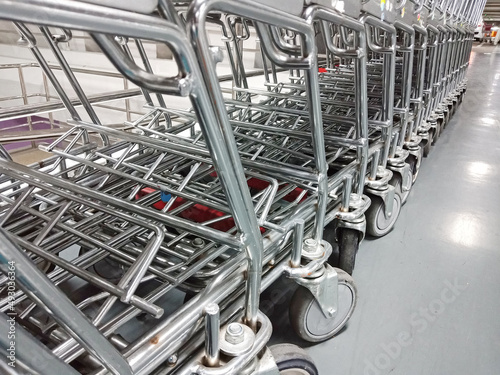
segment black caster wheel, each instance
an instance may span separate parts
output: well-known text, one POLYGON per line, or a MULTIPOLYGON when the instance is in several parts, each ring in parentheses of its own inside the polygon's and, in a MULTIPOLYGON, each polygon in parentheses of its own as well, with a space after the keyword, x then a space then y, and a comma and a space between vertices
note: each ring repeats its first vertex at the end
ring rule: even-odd
POLYGON ((323 233, 323 239, 332 245, 333 249, 332 253, 327 261, 330 266, 334 267, 339 267, 340 250, 338 246, 338 242, 337 231, 337 223, 333 222, 325 226, 323 233))
POLYGON ((312 358, 301 348, 292 344, 279 344, 269 347, 269 348, 277 366, 280 374, 285 375, 319 375, 319 372, 316 367, 312 358))
POLYGON ((328 319, 324 314, 315 298, 307 288, 300 286, 295 292, 290 303, 289 310, 289 316, 292 327, 298 336, 304 340, 310 342, 322 342, 334 336, 341 331, 347 323, 353 312, 356 305, 357 297, 357 289, 351 276, 342 270, 336 269, 338 276, 338 310, 334 317, 328 319))
MULTIPOLYGON (((122 264, 114 260, 107 257, 101 260, 96 263, 89 269, 99 276, 109 281, 118 282, 122 278, 125 273, 125 269, 122 264)), ((82 247, 79 251, 79 256, 83 255, 89 250, 82 247)))
POLYGON ((434 136, 435 134, 434 130, 430 130, 429 133, 429 138, 423 147, 423 155, 424 157, 428 157, 430 153, 432 145, 434 140, 434 136))
POLYGON ((97 275, 108 280, 118 282, 122 278, 125 273, 125 269, 124 269, 123 265, 112 259, 105 258, 93 265, 93 269, 97 275))
POLYGON ((436 135, 434 140, 434 144, 437 141, 447 124, 447 119, 449 115, 450 114, 446 113, 444 118, 438 119, 437 122, 436 131, 436 135))
POLYGON ((394 195, 393 210, 391 216, 387 217, 385 213, 384 201, 378 196, 370 196, 371 200, 371 204, 366 213, 365 213, 367 225, 366 232, 370 235, 376 237, 382 237, 392 230, 396 222, 399 215, 402 204, 401 196, 397 192, 394 195))
POLYGON ((196 294, 192 292, 186 292, 183 300, 183 304, 187 304, 196 294))
POLYGON ((432 138, 431 146, 432 145, 433 147, 436 143, 439 137, 440 133, 440 123, 438 119, 436 127, 433 131, 432 138))
POLYGON ((410 170, 412 174, 412 183, 416 183, 415 182, 418 177, 420 166, 418 162, 418 158, 416 156, 412 155, 411 155, 407 158, 406 162, 410 165, 410 170))
POLYGON ((448 124, 451 119, 450 113, 449 111, 445 113, 445 116, 443 120, 442 119, 442 124, 441 131, 445 128, 446 128, 448 124))
POLYGON ((346 272, 351 276, 355 266, 356 255, 359 249, 360 239, 359 232, 353 229, 340 227, 337 231, 339 251, 339 258, 338 267, 346 272))
POLYGON ((330 266, 339 268, 351 275, 355 266, 355 260, 359 248, 360 240, 359 232, 353 229, 341 227, 337 227, 336 223, 332 223, 325 226, 323 239, 333 245, 333 248, 339 251, 333 251, 327 262, 330 266))

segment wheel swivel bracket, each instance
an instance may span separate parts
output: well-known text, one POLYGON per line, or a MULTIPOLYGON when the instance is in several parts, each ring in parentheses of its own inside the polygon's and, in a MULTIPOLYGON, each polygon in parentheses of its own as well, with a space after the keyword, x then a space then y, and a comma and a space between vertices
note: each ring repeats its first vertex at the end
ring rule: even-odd
POLYGON ((329 319, 334 317, 338 310, 338 275, 335 269, 325 262, 324 269, 317 272, 321 272, 319 276, 313 275, 309 278, 305 278, 297 279, 296 282, 300 285, 307 288, 315 298, 319 305, 325 317, 329 319))

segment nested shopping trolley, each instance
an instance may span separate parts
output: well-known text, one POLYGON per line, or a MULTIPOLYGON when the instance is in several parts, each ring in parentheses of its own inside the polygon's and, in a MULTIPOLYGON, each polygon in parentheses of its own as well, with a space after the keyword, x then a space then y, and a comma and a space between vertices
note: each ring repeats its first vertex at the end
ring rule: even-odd
MULTIPOLYGON (((318 134, 322 139, 326 161, 322 168, 327 180, 328 204, 321 228, 326 225, 325 236, 328 242, 339 242, 340 266, 350 273, 354 264, 355 255, 359 242, 364 237, 365 223, 364 214, 370 201, 363 193, 368 154, 368 140, 366 96, 365 43, 364 26, 357 20, 319 6, 311 6, 304 11, 299 7, 302 18, 315 29, 316 40, 324 46, 327 53, 318 53, 318 63, 312 72, 305 71, 296 61, 302 52, 297 33, 271 26, 268 33, 263 32, 262 27, 249 18, 237 17, 227 13, 221 16, 227 20, 227 26, 217 17, 207 17, 207 24, 218 28, 220 35, 219 44, 234 43, 233 52, 228 58, 233 78, 232 97, 224 99, 239 147, 249 153, 255 161, 275 159, 280 161, 281 173, 285 173, 287 168, 298 170, 318 169, 313 157, 317 158, 315 146, 308 143, 309 134, 318 134), (264 50, 274 43, 289 55, 287 66, 264 50), (318 123, 311 112, 314 101, 319 102, 322 116, 322 123, 318 123), (264 79, 254 77, 256 66, 264 68, 264 79), (334 41, 343 35, 347 44, 337 48, 334 41), (349 60, 349 66, 338 68, 338 59, 349 60), (353 34, 353 41, 347 41, 347 34, 353 34)), ((258 188, 258 181, 250 181, 253 188, 258 188)), ((210 85, 216 85, 215 79, 210 85)))
MULTIPOLYGON (((54 86, 59 82, 36 46, 44 36, 90 118, 83 121, 70 101, 65 104, 71 115, 70 128, 42 148, 54 156, 25 168, 6 157, 1 160, 3 258, 15 261, 18 282, 13 299, 8 295, 2 299, 3 314, 12 308, 23 326, 18 333, 29 350, 19 352, 19 364, 32 369, 31 355, 36 349, 50 360, 44 362, 45 373, 75 372, 150 373, 240 373, 248 370, 266 374, 299 361, 314 374, 314 364, 295 347, 274 348, 275 362, 265 347, 271 333, 270 321, 258 311, 259 293, 284 272, 301 284, 300 297, 295 298, 294 327, 312 342, 332 337, 345 325, 356 303, 356 290, 350 276, 325 264, 331 253, 331 245, 322 239, 324 224, 334 219, 357 223, 369 201, 360 194, 350 193, 364 173, 359 174, 364 144, 358 129, 329 138, 329 150, 325 145, 319 96, 314 29, 306 19, 263 6, 256 9, 251 3, 193 2, 185 15, 165 1, 158 7, 164 19, 74 2, 27 2, 0 2, 1 17, 15 21, 17 30, 54 86), (281 68, 300 69, 305 77, 290 92, 299 99, 294 106, 246 101, 237 89, 233 98, 223 98, 214 66, 218 52, 204 38, 208 21, 219 19, 213 12, 235 17, 245 30, 258 30, 260 39, 270 41, 263 52, 281 68), (87 31, 118 70, 141 88, 147 104, 145 114, 125 124, 131 132, 102 125, 68 65, 57 40, 70 37, 72 29, 87 31), (144 39, 168 44, 177 65, 172 77, 155 74, 141 45, 144 39), (329 178, 325 154, 340 155, 353 148, 356 159, 337 170, 329 178), (278 50, 285 30, 299 36, 300 52, 288 58, 278 50), (191 110, 169 109, 164 103, 189 95, 191 110), (175 292, 179 288, 193 297, 175 309, 175 292), (42 36, 33 35, 28 24, 39 26, 42 36), (178 27, 182 21, 191 27, 189 36, 178 27), (131 52, 131 38, 138 48, 131 52)), ((325 22, 337 20, 324 11, 325 22)), ((65 102, 64 89, 56 90, 65 102)), ((4 292, 9 278, 3 278, 4 292)))
POLYGON ((426 4, 429 14, 427 18, 428 50, 425 67, 422 117, 418 132, 423 138, 424 154, 428 156, 432 144, 434 144, 463 99, 466 89, 466 81, 465 76, 472 47, 474 27, 481 16, 485 1, 439 1, 426 4))
MULTIPOLYGON (((25 167, 9 144, 0 149, 0 304, 2 328, 7 332, 10 316, 18 322, 16 359, 21 372, 104 374, 264 374, 295 373, 318 374, 313 362, 299 347, 288 345, 266 348, 273 329, 269 320, 259 309, 259 295, 283 274, 300 284, 290 303, 290 323, 301 338, 315 343, 333 337, 345 326, 356 304, 357 292, 350 274, 363 233, 381 236, 391 231, 418 172, 422 151, 435 140, 439 122, 446 123, 463 96, 472 28, 485 2, 464 1, 408 2, 379 1, 329 2, 223 0, 116 2, 53 0, 0 0, 0 17, 12 23, 17 43, 32 57, 30 64, 2 64, 1 70, 17 69, 21 83, 29 68, 43 73, 42 93, 32 94, 22 83, 20 95, 7 95, 3 102, 22 100, 22 106, 0 109, 0 119, 8 122, 3 143, 28 140, 27 147, 50 156, 25 167), (82 44, 118 72, 73 67, 71 47, 82 44), (82 80, 82 74, 95 74, 97 83, 118 78, 124 89, 103 93, 82 80), (161 63, 151 57, 153 49, 168 58, 161 63), (69 121, 56 113, 64 107, 69 121), (333 246, 339 250, 338 261, 333 254, 333 246)), ((12 344, 0 335, 0 352, 8 356, 12 344)))

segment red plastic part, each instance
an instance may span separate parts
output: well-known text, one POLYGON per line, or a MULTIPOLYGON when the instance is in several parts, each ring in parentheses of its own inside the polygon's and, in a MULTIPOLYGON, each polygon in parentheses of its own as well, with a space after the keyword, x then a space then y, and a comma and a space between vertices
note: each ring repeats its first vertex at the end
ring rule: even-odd
MULTIPOLYGON (((200 204, 196 204, 180 212, 180 216, 183 218, 194 222, 201 223, 221 217, 226 215, 224 213, 212 208, 210 208, 200 204)), ((227 232, 235 226, 234 218, 226 218, 228 219, 221 220, 209 225, 212 228, 220 231, 227 232)), ((258 190, 264 190, 269 186, 269 182, 254 178, 252 178, 247 181, 249 187, 258 190)), ((292 202, 295 200, 303 193, 303 189, 297 187, 290 193, 283 198, 285 201, 292 202)), ((157 190, 147 187, 142 189, 137 193, 135 198, 137 200, 148 194, 154 193, 157 190)), ((185 199, 177 197, 169 209, 169 211, 173 210, 186 203, 185 199)), ((156 210, 161 210, 165 207, 167 203, 160 200, 152 205, 156 210)), ((299 202, 303 202, 307 197, 306 193, 299 202)), ((215 177, 217 176, 216 172, 212 172, 211 176, 215 177)), ((264 228, 260 227, 261 234, 265 232, 264 228)), ((282 189, 285 185, 283 185, 278 189, 282 189)))
MULTIPOLYGON (((180 214, 181 217, 192 222, 201 223, 221 217, 227 214, 200 204, 196 204, 184 210, 180 214)), ((226 232, 235 227, 235 223, 233 218, 228 218, 223 220, 217 221, 209 225, 212 228, 221 231, 226 232)), ((184 198, 177 197, 171 206, 168 211, 174 210, 187 202, 184 198)), ((135 196, 136 200, 148 194, 155 192, 157 190, 150 188, 144 188, 135 196)), ((156 210, 161 210, 165 207, 167 203, 162 201, 158 201, 152 205, 156 210)), ((261 233, 265 233, 265 229, 262 226, 260 229, 261 233)))

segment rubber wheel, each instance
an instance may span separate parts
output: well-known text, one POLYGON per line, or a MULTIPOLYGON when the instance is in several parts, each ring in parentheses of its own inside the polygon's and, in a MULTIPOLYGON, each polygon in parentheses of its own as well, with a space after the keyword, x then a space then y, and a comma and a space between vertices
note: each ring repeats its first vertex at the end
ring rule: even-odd
POLYGON ((331 222, 324 228, 323 235, 323 239, 332 245, 332 253, 327 261, 327 263, 333 267, 339 267, 339 251, 338 247, 337 226, 338 226, 336 222, 331 222))
POLYGON ((406 161, 410 166, 410 170, 412 174, 412 183, 416 183, 415 182, 418 176, 420 167, 418 164, 418 160, 416 156, 412 155, 408 155, 410 156, 406 159, 406 161))
POLYGON ((449 114, 447 111, 443 119, 438 119, 437 122, 437 128, 436 126, 437 131, 437 135, 436 140, 440 137, 447 123, 447 119, 449 118, 449 114))
POLYGON ((439 137, 440 131, 440 124, 438 120, 436 127, 432 131, 432 139, 431 144, 433 147, 436 143, 439 137))
POLYGON ((447 111, 443 120, 440 121, 442 121, 441 128, 441 132, 445 127, 446 129, 446 127, 451 119, 449 111, 448 112, 447 111))
POLYGON ((353 229, 340 227, 337 232, 339 248, 339 268, 351 275, 354 269, 355 265, 356 256, 359 248, 360 239, 359 232, 353 229))
MULTIPOLYGON (((401 199, 401 203, 403 206, 406 202, 411 191, 411 186, 409 191, 403 191, 402 182, 402 178, 399 173, 394 173, 393 176, 389 182, 390 185, 394 186, 395 190, 395 193, 399 195, 401 199)), ((411 173, 411 169, 410 169, 408 173, 411 173)))
MULTIPOLYGON (((91 267, 98 276, 110 281, 117 282, 124 276, 125 270, 121 264, 116 261, 112 259, 104 258, 96 263, 91 267)), ((79 256, 83 255, 88 250, 81 248, 79 252, 79 256)))
POLYGON ((429 132, 429 138, 428 140, 423 147, 423 156, 427 158, 430 153, 433 141, 434 136, 434 132, 435 131, 431 130, 429 132))
POLYGON ((435 130, 435 132, 432 144, 434 146, 440 136, 443 129, 444 119, 438 119, 437 122, 435 130))
POLYGON ((307 288, 299 286, 292 297, 289 308, 289 316, 292 327, 298 336, 304 340, 310 342, 322 342, 334 336, 344 328, 352 314, 356 305, 357 297, 357 290, 352 277, 347 273, 340 269, 336 269, 338 276, 338 310, 336 315, 332 318, 326 318, 315 298, 307 288))
POLYGON ((449 111, 448 109, 449 116, 450 120, 453 116, 454 114, 455 113, 453 104, 449 105, 448 106, 449 111))
POLYGON ((187 304, 196 294, 188 292, 186 292, 183 300, 183 304, 187 304))
POLYGON ((316 367, 312 358, 301 348, 295 345, 289 344, 280 344, 269 347, 269 348, 274 358, 280 374, 285 375, 319 375, 319 372, 316 367))
POLYGON ((377 237, 382 237, 392 230, 396 222, 399 215, 402 203, 400 195, 396 193, 394 197, 393 214, 388 218, 386 218, 383 199, 378 196, 370 196, 371 200, 371 205, 365 214, 367 223, 367 227, 366 232, 372 236, 377 237))

